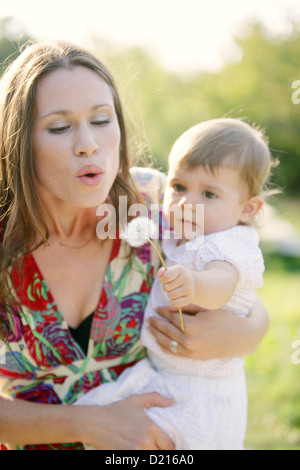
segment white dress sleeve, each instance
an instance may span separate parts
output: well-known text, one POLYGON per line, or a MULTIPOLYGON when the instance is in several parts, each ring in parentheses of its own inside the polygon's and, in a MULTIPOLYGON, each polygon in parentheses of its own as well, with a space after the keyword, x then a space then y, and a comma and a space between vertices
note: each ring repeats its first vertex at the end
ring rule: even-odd
POLYGON ((225 261, 233 265, 237 271, 239 276, 239 285, 247 286, 247 288, 260 288, 263 284, 263 280, 262 275, 264 271, 264 262, 262 253, 259 247, 259 238, 255 230, 252 226, 237 226, 230 229, 212 234, 205 237, 205 241, 203 247, 197 253, 195 261, 197 269, 201 270, 209 263, 216 260, 225 261))

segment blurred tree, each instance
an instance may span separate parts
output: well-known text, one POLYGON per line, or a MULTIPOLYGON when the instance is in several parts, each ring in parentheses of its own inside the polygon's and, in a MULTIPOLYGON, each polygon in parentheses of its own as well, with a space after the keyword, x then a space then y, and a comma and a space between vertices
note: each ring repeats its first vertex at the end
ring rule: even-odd
MULTIPOLYGON (((138 47, 126 48, 116 47, 98 38, 94 38, 95 47, 105 58, 117 79, 121 94, 124 100, 129 131, 131 152, 137 161, 150 164, 150 154, 162 169, 167 170, 167 157, 171 147, 177 137, 189 127, 203 120, 225 116, 240 117, 250 123, 254 122, 266 129, 273 155, 280 160, 280 165, 275 174, 275 181, 287 192, 300 192, 300 151, 299 140, 300 118, 300 105, 292 103, 292 83, 296 80, 300 80, 299 59, 300 41, 300 27, 292 22, 290 32, 283 37, 273 37, 258 23, 244 26, 244 30, 249 34, 235 38, 242 54, 239 63, 233 63, 227 58, 222 69, 216 73, 202 72, 189 76, 185 73, 177 74, 167 72, 153 54, 138 47)), ((21 45, 30 39, 29 35, 16 24, 13 18, 0 19, 0 62, 2 66, 1 72, 19 53, 21 45)))
MULTIPOLYGON (((276 172, 276 181, 286 190, 300 192, 300 153, 299 140, 300 118, 300 107, 292 103, 292 82, 300 77, 299 63, 300 35, 296 27, 293 28, 289 36, 284 38, 272 38, 259 23, 251 26, 251 32, 249 36, 236 40, 243 52, 242 60, 237 64, 228 64, 217 74, 210 76, 210 86, 206 88, 206 96, 215 111, 221 115, 229 113, 247 117, 248 122, 254 121, 265 129, 270 142, 270 147, 274 156, 279 158, 281 164, 276 172)), ((199 86, 204 82, 200 77, 199 86)))
POLYGON ((12 17, 0 18, 0 75, 1 75, 9 63, 13 60, 19 55, 20 51, 20 47, 30 39, 30 36, 26 32, 21 30, 21 27, 12 17))
POLYGON ((136 154, 137 142, 143 141, 140 147, 147 155, 151 153, 164 170, 167 166, 167 157, 174 140, 189 127, 202 120, 226 116, 245 118, 246 122, 258 124, 265 129, 273 155, 280 160, 280 166, 274 173, 276 183, 288 192, 300 192, 300 150, 299 141, 300 119, 300 105, 292 104, 292 82, 300 78, 299 62, 300 34, 298 26, 291 24, 291 32, 284 37, 272 37, 258 22, 244 27, 248 34, 235 39, 241 51, 241 60, 237 63, 232 63, 228 60, 218 73, 201 72, 193 76, 171 74, 166 71, 150 53, 139 48, 124 49, 104 48, 100 40, 97 41, 97 50, 104 52, 113 66, 121 86, 121 94, 127 98, 127 103, 131 113, 135 116, 134 122, 138 125, 141 139, 138 139, 133 126, 129 129, 136 154))

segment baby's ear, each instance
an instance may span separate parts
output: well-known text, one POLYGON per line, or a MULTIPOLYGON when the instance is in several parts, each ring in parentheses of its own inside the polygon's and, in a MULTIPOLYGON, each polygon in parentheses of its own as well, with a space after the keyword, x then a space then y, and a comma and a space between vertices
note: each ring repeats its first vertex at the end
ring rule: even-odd
POLYGON ((244 204, 240 219, 240 222, 244 222, 245 223, 251 221, 258 213, 262 207, 264 203, 264 201, 262 197, 258 196, 253 196, 244 204))

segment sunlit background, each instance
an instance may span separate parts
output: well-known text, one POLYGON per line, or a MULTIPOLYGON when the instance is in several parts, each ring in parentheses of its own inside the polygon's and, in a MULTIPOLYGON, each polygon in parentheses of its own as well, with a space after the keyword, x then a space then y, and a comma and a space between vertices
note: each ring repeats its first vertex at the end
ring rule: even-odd
POLYGON ((271 34, 287 35, 291 28, 289 21, 299 15, 300 7, 298 0, 229 0, 225 1, 219 0, 104 0, 53 0, 49 2, 39 2, 35 0, 14 0, 7 2, 1 2, 1 17, 12 16, 16 19, 13 27, 16 32, 25 29, 37 38, 66 39, 87 46, 93 45, 92 37, 96 36, 120 46, 142 46, 152 51, 163 66, 176 71, 208 69, 215 70, 222 66, 225 59, 234 61, 241 58, 241 51, 234 45, 233 38, 236 34, 249 34, 245 24, 257 20, 261 21, 271 34))
POLYGON ((260 231, 266 265, 265 286, 258 292, 270 312, 271 328, 257 353, 247 359, 247 372, 249 388, 249 422, 246 445, 247 449, 300 449, 300 363, 300 355, 292 347, 295 341, 300 340, 300 141, 300 105, 293 98, 293 84, 300 79, 300 1, 296 0, 145 0, 53 0, 49 2, 30 0, 3 1, 0 10, 0 62, 4 62, 2 69, 17 55, 19 46, 28 39, 66 39, 95 51, 105 58, 116 76, 125 103, 132 156, 142 164, 153 164, 166 171, 168 152, 174 140, 187 128, 202 120, 226 116, 243 118, 250 123, 255 122, 265 128, 273 155, 280 160, 280 165, 274 173, 274 184, 281 186, 282 194, 270 200, 260 231))

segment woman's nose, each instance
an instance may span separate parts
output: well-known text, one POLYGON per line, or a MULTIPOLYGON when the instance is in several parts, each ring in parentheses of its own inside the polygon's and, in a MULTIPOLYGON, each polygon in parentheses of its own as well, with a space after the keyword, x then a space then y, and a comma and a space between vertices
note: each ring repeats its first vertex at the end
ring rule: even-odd
POLYGON ((76 135, 76 139, 74 149, 76 156, 80 156, 87 157, 92 155, 98 151, 99 147, 98 143, 96 141, 93 136, 92 131, 88 129, 88 125, 82 125, 78 130, 76 135))

